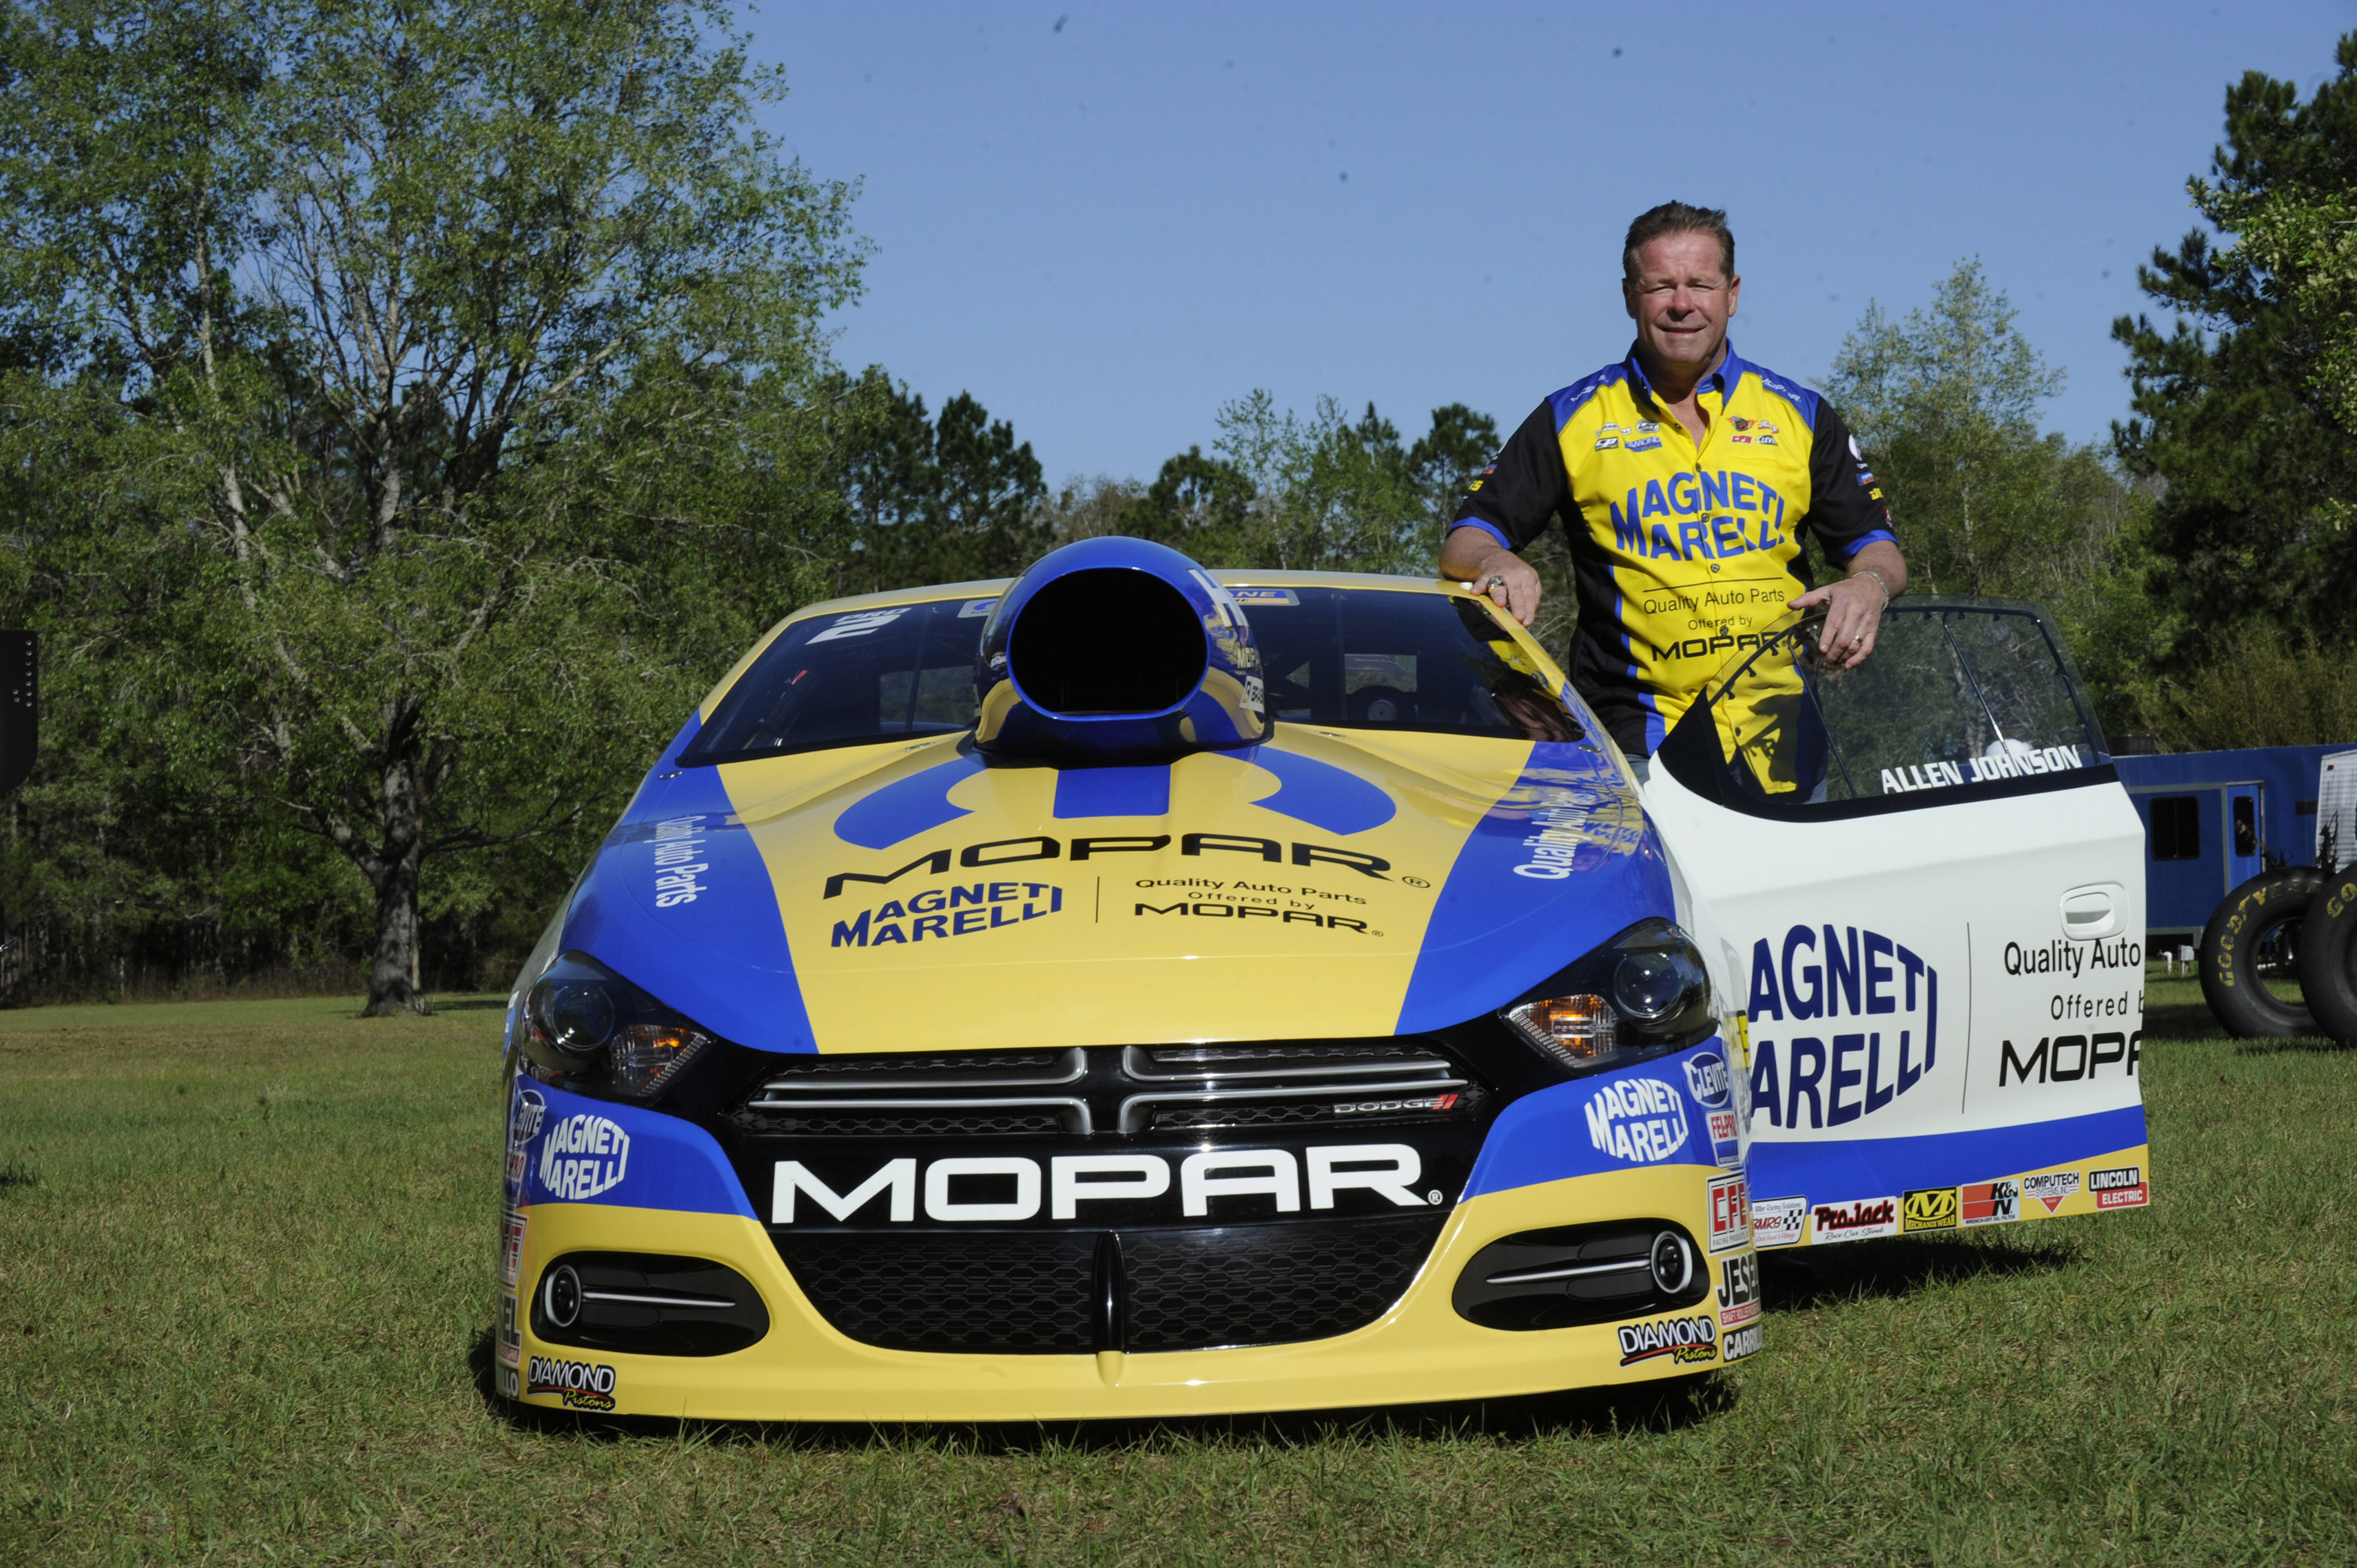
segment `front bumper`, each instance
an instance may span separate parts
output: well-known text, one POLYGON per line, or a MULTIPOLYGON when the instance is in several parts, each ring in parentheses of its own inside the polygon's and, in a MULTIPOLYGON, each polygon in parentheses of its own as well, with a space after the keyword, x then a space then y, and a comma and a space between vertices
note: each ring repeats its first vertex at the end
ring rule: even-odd
POLYGON ((614 1353, 543 1343, 524 1321, 508 1332, 524 1404, 704 1419, 846 1421, 1013 1421, 1197 1415, 1492 1397, 1633 1382, 1706 1369, 1758 1348, 1757 1301, 1728 1310, 1738 1322, 1721 1327, 1719 1302, 1729 1298, 1728 1266, 1749 1267, 1749 1249, 1709 1257, 1711 1292, 1695 1307, 1652 1319, 1709 1316, 1712 1341, 1631 1360, 1617 1324, 1521 1331, 1484 1328, 1458 1315, 1450 1296, 1459 1272, 1482 1246, 1512 1233, 1593 1219, 1635 1215, 1674 1220, 1698 1240, 1711 1235, 1708 1183, 1725 1173, 1701 1165, 1674 1165, 1580 1176, 1483 1194, 1458 1203, 1405 1295, 1372 1325, 1345 1335, 1301 1343, 1149 1354, 968 1355, 887 1350, 849 1339, 826 1323, 800 1291, 763 1228, 748 1217, 550 1202, 526 1208, 518 1278, 525 1297, 553 1259, 580 1250, 691 1254, 726 1264, 756 1284, 771 1316, 770 1333, 748 1349, 692 1359, 614 1353), (534 1363, 586 1363, 611 1372, 572 1375, 581 1391, 529 1392, 534 1363))

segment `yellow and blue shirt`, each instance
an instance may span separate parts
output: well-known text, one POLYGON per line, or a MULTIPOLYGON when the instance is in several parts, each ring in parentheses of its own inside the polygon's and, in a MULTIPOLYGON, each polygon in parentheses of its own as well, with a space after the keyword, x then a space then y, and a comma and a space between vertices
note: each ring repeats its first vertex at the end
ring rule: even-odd
POLYGON ((1479 527, 1519 552, 1562 517, 1575 561, 1578 619, 1568 672, 1625 750, 1649 756, 1713 672, 1784 613, 1789 599, 1812 585, 1802 541, 1812 535, 1830 564, 1843 564, 1868 542, 1894 539, 1881 490, 1835 408, 1813 391, 1738 357, 1730 342, 1718 367, 1696 391, 1708 427, 1699 448, 1679 419, 1655 398, 1635 353, 1549 396, 1509 438, 1493 464, 1474 479, 1452 525, 1479 527))

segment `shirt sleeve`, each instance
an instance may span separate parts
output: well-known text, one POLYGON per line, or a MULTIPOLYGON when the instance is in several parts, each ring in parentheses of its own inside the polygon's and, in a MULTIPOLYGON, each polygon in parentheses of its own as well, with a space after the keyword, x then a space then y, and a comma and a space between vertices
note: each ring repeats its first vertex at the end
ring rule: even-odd
POLYGON ((1552 402, 1543 402, 1510 436, 1493 462, 1472 480, 1450 527, 1480 527, 1507 548, 1521 551, 1539 537, 1557 512, 1568 517, 1572 511, 1570 484, 1558 439, 1558 424, 1552 402))
POLYGON ((1811 457, 1811 507, 1802 523, 1819 542, 1828 562, 1835 565, 1845 564, 1864 546, 1878 540, 1897 542, 1880 488, 1842 417, 1829 402, 1820 402, 1813 428, 1811 457))

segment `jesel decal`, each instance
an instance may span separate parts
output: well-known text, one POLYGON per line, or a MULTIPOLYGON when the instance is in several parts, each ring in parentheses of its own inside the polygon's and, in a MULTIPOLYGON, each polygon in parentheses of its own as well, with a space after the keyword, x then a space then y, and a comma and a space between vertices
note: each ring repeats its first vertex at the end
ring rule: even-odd
POLYGON ((1749 1013, 1754 1037, 1751 1087, 1754 1108, 1772 1124, 1785 1128, 1843 1126, 1884 1109, 1921 1083, 1936 1066, 1939 1017, 1939 974, 1927 961, 1889 936, 1857 928, 1793 925, 1777 945, 1763 938, 1754 944, 1749 1013), (1794 1030, 1780 1040, 1759 1034, 1770 1019, 1794 1030), (1864 1027, 1837 1031, 1835 1019, 1854 1018, 1864 1027), (1814 1026, 1807 1035, 1796 1031, 1803 1022, 1814 1026))

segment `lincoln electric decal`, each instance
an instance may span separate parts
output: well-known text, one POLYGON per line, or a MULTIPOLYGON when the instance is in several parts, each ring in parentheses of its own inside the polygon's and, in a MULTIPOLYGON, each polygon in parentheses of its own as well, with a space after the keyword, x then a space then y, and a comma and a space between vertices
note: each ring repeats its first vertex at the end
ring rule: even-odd
POLYGON ((1753 1051, 1751 1080, 1754 1114, 1784 1130, 1838 1128, 1871 1117, 1917 1089, 1937 1064, 1940 1046, 1940 974, 1926 960, 1886 934, 1856 927, 1794 925, 1777 942, 1762 938, 1754 943, 1749 1006, 1753 1051))

